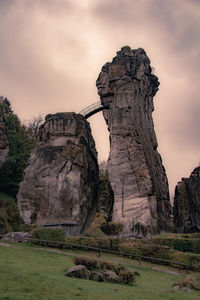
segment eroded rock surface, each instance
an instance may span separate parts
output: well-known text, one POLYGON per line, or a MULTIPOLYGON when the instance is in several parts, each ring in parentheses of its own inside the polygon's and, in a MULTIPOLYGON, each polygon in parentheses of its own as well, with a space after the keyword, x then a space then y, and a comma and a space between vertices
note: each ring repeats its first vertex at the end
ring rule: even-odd
POLYGON ((124 228, 123 231, 128 234, 132 232, 137 235, 145 235, 149 232, 157 232, 168 228, 171 208, 169 199, 168 182, 161 158, 157 150, 157 142, 152 117, 152 113, 154 109, 153 102, 153 98, 157 91, 159 85, 158 78, 151 72, 150 61, 143 49, 132 50, 127 46, 121 49, 111 63, 107 63, 103 66, 96 83, 101 100, 103 106, 109 105, 109 109, 103 111, 104 117, 107 123, 110 134, 110 153, 108 163, 108 173, 114 196, 113 220, 122 223, 124 228))
POLYGON ((178 183, 175 189, 174 206, 174 218, 175 226, 179 232, 185 232, 185 233, 189 232, 200 231, 200 167, 196 167, 191 174, 189 178, 182 178, 182 181, 178 183))
POLYGON ((89 123, 80 115, 73 113, 59 113, 52 115, 47 115, 45 123, 40 127, 39 134, 40 143, 33 151, 29 160, 29 164, 25 170, 24 180, 20 183, 20 189, 17 197, 20 213, 25 223, 42 224, 69 223, 77 225, 77 232, 82 231, 92 213, 97 202, 98 180, 98 174, 97 153, 95 149, 95 144, 91 134, 89 123))
POLYGON ((2 97, 0 97, 0 169, 5 162, 8 156, 9 152, 9 145, 6 133, 5 116, 8 112, 7 110, 8 108, 6 103, 6 99, 2 97))

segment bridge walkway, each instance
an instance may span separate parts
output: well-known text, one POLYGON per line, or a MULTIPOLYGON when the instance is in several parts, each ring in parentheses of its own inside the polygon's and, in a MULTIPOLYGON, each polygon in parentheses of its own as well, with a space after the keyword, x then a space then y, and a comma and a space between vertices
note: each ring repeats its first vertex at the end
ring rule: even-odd
POLYGON ((108 109, 109 107, 109 105, 102 106, 101 101, 99 101, 97 102, 92 104, 88 106, 79 112, 79 114, 83 115, 85 119, 86 119, 99 112, 105 109, 108 109))

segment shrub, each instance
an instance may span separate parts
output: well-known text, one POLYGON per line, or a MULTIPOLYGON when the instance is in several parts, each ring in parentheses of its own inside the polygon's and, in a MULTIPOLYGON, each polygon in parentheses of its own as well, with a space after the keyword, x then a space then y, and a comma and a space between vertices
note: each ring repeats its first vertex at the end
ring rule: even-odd
POLYGON ((136 256, 144 256, 153 258, 166 259, 170 259, 171 255, 171 253, 169 247, 164 246, 155 244, 147 244, 140 242, 141 243, 135 242, 131 242, 125 241, 127 242, 122 242, 120 245, 120 250, 124 252, 129 253, 136 256))
POLYGON ((17 231, 27 232, 31 232, 38 227, 37 226, 36 224, 20 224, 17 229, 17 231))
POLYGON ((103 270, 110 270, 114 272, 115 272, 118 276, 121 271, 125 271, 126 269, 123 265, 119 264, 114 264, 106 261, 103 261, 99 262, 99 268, 103 270))
POLYGON ((141 244, 137 246, 139 246, 141 250, 141 255, 144 256, 156 258, 163 259, 170 259, 171 255, 169 247, 155 244, 141 244))
POLYGON ((187 236, 183 237, 177 236, 178 237, 168 238, 157 238, 155 239, 155 243, 168 246, 173 249, 176 250, 184 252, 187 252, 200 253, 200 239, 196 238, 190 238, 187 236))
POLYGON ((63 229, 59 228, 37 228, 32 231, 32 237, 35 239, 43 240, 54 241, 61 242, 65 242, 65 231, 63 229))
POLYGON ((121 283, 126 284, 132 284, 135 280, 135 276, 134 272, 126 271, 124 270, 122 271, 118 274, 120 278, 121 283))
POLYGON ((2 234, 13 231, 17 231, 21 223, 23 223, 23 221, 21 217, 20 216, 18 208, 14 198, 4 194, 0 194, 0 220, 1 234, 2 234))
POLYGON ((186 278, 179 280, 181 281, 177 284, 180 284, 181 287, 188 287, 188 288, 196 290, 200 290, 200 282, 199 284, 193 276, 187 276, 186 278))
POLYGON ((123 225, 121 223, 115 222, 107 222, 109 223, 105 223, 101 225, 101 229, 105 234, 110 235, 119 235, 123 228, 123 225))
POLYGON ((105 236, 107 238, 101 237, 68 237, 66 238, 66 242, 70 244, 72 244, 84 246, 97 248, 110 249, 110 243, 109 239, 105 236))
POLYGON ((97 260, 81 256, 82 257, 74 257, 74 261, 75 265, 83 265, 88 269, 90 270, 98 268, 97 267, 97 260))
POLYGON ((103 225, 106 221, 104 216, 103 213, 96 213, 92 222, 89 228, 87 229, 86 234, 87 236, 98 237, 106 238, 106 236, 101 229, 102 223, 103 225))

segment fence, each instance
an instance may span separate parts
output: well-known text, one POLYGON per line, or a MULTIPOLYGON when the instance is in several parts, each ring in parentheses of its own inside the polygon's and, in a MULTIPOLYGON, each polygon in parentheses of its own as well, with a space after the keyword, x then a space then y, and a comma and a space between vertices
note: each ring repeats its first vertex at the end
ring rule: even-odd
MULTIPOLYGON (((173 261, 165 260, 149 257, 136 255, 124 252, 105 249, 94 247, 79 245, 66 243, 64 242, 60 242, 45 240, 41 240, 29 238, 15 238, 14 241, 17 242, 24 242, 32 244, 30 245, 34 244, 62 249, 79 249, 83 250, 94 251, 98 253, 99 257, 101 256, 101 253, 107 253, 125 257, 141 261, 145 261, 158 264, 165 265, 177 268, 179 268, 187 270, 191 270, 195 271, 200 272, 200 267, 197 267, 173 261)), ((0 234, 0 238, 3 237, 0 234)))

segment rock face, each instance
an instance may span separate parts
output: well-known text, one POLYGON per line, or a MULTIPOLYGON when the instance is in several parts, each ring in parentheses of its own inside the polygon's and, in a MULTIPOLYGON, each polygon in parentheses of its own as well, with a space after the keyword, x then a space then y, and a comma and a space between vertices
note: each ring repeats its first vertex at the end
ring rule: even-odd
POLYGON ((6 133, 5 117, 5 113, 7 113, 7 108, 6 99, 2 97, 0 97, 0 169, 5 162, 8 156, 9 152, 9 145, 6 133))
POLYGON ((182 181, 178 183, 175 189, 174 206, 174 220, 177 231, 186 233, 189 232, 200 231, 200 167, 196 167, 191 174, 189 178, 182 178, 182 181))
POLYGON ((131 233, 145 235, 149 232, 158 232, 168 227, 171 208, 169 199, 168 182, 161 158, 157 150, 157 142, 152 117, 152 113, 154 109, 153 102, 153 98, 158 89, 159 83, 157 77, 151 73, 150 61, 143 49, 132 50, 127 46, 121 49, 111 63, 107 63, 103 66, 96 83, 101 100, 103 106, 109 105, 109 109, 103 111, 104 117, 107 123, 110 134, 110 153, 108 163, 108 173, 114 196, 113 220, 123 224, 123 230, 126 235, 131 233))
POLYGON ((95 149, 95 144, 91 134, 89 123, 80 115, 73 113, 59 113, 52 115, 47 115, 45 123, 40 127, 39 134, 39 145, 35 148, 30 157, 28 166, 25 170, 24 180, 21 182, 19 192, 17 197, 20 213, 25 223, 42 224, 50 224, 61 223, 70 224, 76 226, 76 233, 83 231, 93 211, 97 201, 98 183, 98 174, 97 153, 95 149))

